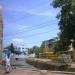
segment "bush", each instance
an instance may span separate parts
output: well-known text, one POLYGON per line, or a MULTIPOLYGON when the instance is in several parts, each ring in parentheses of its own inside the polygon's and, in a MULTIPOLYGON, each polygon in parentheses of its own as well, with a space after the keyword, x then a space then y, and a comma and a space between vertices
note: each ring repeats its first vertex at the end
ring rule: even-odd
POLYGON ((26 61, 27 63, 32 65, 36 67, 41 69, 52 70, 66 70, 68 66, 68 65, 65 64, 64 66, 62 63, 62 65, 59 63, 53 62, 55 63, 51 62, 44 62, 40 60, 30 59, 26 59, 26 61))

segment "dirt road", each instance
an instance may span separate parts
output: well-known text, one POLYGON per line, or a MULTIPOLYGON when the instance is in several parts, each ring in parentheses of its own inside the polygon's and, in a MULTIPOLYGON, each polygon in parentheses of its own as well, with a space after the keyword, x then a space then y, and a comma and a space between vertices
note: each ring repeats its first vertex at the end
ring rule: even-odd
MULTIPOLYGON (((41 70, 34 67, 28 64, 24 61, 20 60, 21 61, 18 61, 14 64, 18 65, 16 64, 21 65, 23 66, 17 66, 17 67, 12 69, 12 71, 8 74, 6 75, 75 75, 75 74, 71 73, 73 74, 69 73, 61 72, 54 71, 42 70, 41 70)), ((0 64, 0 75, 5 75, 4 72, 3 68, 0 64)))
POLYGON ((31 69, 27 68, 23 68, 22 67, 20 68, 18 67, 15 69, 16 68, 12 69, 12 71, 8 74, 4 74, 4 71, 2 67, 0 65, 0 75, 75 75, 75 74, 67 73, 61 72, 57 72, 45 70, 41 70, 35 69, 31 68, 33 69, 29 68, 31 69))

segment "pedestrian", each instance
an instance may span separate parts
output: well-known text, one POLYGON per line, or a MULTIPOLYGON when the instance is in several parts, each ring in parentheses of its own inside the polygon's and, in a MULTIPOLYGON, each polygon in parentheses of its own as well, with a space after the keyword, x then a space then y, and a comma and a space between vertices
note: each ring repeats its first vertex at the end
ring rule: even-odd
POLYGON ((8 54, 5 59, 5 73, 10 73, 11 69, 10 58, 10 54, 8 54))

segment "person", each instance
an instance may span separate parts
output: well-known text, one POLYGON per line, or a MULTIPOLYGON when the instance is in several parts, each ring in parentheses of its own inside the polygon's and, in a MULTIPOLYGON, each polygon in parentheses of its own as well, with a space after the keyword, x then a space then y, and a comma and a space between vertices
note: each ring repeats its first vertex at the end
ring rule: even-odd
POLYGON ((11 69, 10 60, 10 54, 8 54, 5 59, 5 73, 10 73, 11 69))
POLYGON ((6 55, 5 53, 2 53, 2 65, 5 70, 5 65, 6 61, 5 63, 6 55))
POLYGON ((11 69, 10 59, 11 55, 11 51, 7 49, 4 49, 2 53, 2 63, 5 73, 9 73, 10 72, 12 68, 11 69))

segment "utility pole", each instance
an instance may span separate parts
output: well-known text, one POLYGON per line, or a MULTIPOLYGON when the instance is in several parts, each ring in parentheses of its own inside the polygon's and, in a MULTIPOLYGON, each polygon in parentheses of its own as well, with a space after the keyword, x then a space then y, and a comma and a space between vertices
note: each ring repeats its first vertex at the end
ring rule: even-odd
POLYGON ((2 7, 0 5, 0 52, 3 51, 3 27, 2 14, 2 7))

